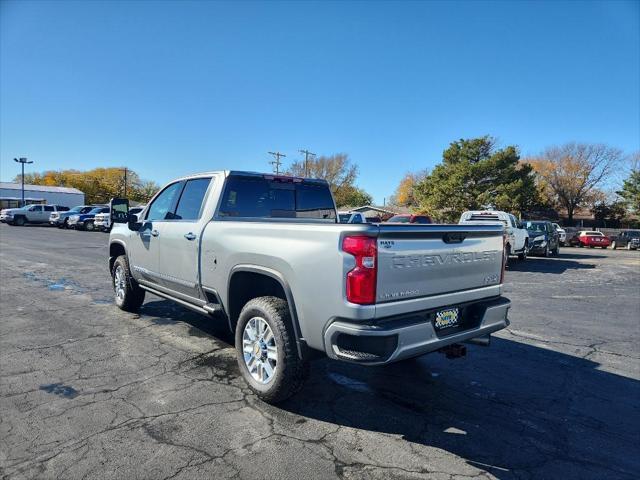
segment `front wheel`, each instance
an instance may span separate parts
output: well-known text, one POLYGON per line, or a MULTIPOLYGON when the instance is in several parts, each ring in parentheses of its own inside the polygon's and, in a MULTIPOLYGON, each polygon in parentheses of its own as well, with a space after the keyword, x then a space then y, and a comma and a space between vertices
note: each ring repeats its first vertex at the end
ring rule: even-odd
POLYGON ((524 261, 527 259, 528 251, 526 244, 522 252, 518 254, 518 258, 520 261, 524 261))
POLYGON ((15 219, 13 224, 17 226, 24 226, 25 224, 25 218, 21 216, 16 218, 15 219))
POLYGON ((544 251, 544 257, 548 257, 550 256, 550 252, 549 245, 547 244, 544 251))
POLYGON ((114 262, 112 270, 112 283, 114 290, 116 305, 122 310, 130 312, 134 312, 138 311, 144 300, 145 292, 132 277, 130 273, 127 257, 121 254, 114 262))
POLYGON ((95 228, 94 223, 91 221, 87 221, 89 222, 86 222, 84 227, 86 231, 93 231, 95 228))
POLYGON ((290 314, 287 302, 281 298, 266 296, 250 300, 244 307, 239 316, 235 334, 235 343, 238 363, 243 377, 249 386, 259 398, 269 403, 278 403, 288 398, 300 390, 308 374, 308 363, 299 358, 290 314))
POLYGON ((611 244, 612 249, 616 250, 615 249, 617 248, 617 244, 616 241, 613 241, 611 244))

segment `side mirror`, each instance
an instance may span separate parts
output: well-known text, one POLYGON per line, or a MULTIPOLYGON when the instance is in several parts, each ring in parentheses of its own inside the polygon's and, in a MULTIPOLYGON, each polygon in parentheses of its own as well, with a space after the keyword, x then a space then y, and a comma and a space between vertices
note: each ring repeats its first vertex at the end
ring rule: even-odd
POLYGON ((128 213, 127 221, 128 225, 128 228, 133 231, 139 231, 143 223, 139 221, 138 216, 137 214, 133 213, 128 213))
POLYGON ((117 223, 128 223, 129 200, 121 198, 113 198, 110 202, 110 219, 112 224, 117 223))

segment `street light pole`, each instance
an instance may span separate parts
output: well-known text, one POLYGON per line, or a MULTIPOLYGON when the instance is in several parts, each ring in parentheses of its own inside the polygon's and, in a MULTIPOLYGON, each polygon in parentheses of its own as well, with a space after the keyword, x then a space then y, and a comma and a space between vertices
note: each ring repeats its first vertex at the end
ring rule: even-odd
POLYGON ((18 159, 14 157, 14 161, 21 164, 21 207, 23 207, 25 203, 24 196, 24 165, 27 164, 31 164, 34 162, 32 161, 28 161, 26 157, 22 157, 18 159))

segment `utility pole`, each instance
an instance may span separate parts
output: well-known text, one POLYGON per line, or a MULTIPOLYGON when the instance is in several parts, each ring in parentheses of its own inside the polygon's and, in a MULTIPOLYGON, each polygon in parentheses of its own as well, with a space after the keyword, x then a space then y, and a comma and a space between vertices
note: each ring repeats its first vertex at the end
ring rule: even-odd
POLYGON ((31 164, 34 162, 32 161, 27 161, 27 158, 22 157, 18 159, 14 157, 14 161, 21 164, 21 185, 22 183, 21 192, 21 207, 25 206, 24 191, 24 165, 27 164, 31 164))
POLYGON ((309 151, 310 150, 304 149, 300 149, 299 152, 304 154, 305 155, 305 159, 304 166, 305 177, 309 177, 308 164, 309 156, 314 157, 316 156, 316 154, 309 151))
POLYGON ((274 156, 275 160, 269 162, 273 167, 274 170, 277 176, 279 173, 279 169, 282 164, 280 160, 281 157, 286 157, 286 155, 279 152, 268 152, 269 154, 274 156))
POLYGON ((127 195, 127 167, 124 167, 124 196, 126 199, 127 195))

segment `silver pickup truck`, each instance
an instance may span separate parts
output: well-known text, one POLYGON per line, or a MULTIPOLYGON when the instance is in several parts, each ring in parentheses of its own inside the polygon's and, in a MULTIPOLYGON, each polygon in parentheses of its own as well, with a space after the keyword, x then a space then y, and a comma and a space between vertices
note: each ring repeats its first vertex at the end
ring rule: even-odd
POLYGON ((233 171, 203 173, 178 179, 165 186, 137 216, 129 215, 127 199, 113 199, 109 255, 116 304, 125 311, 136 311, 142 305, 146 291, 172 300, 184 306, 227 322, 234 335, 238 361, 243 376, 256 395, 271 403, 280 402, 299 390, 307 373, 309 360, 321 352, 334 359, 368 365, 381 365, 439 350, 452 357, 464 354, 464 341, 488 345, 489 334, 506 327, 510 301, 501 296, 505 260, 503 227, 496 225, 338 224, 334 201, 326 181, 233 171))

